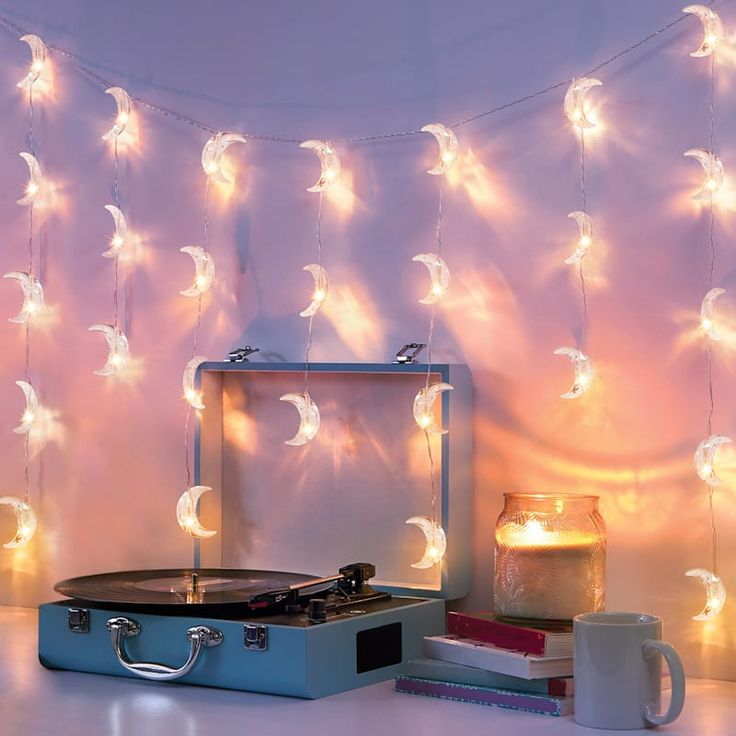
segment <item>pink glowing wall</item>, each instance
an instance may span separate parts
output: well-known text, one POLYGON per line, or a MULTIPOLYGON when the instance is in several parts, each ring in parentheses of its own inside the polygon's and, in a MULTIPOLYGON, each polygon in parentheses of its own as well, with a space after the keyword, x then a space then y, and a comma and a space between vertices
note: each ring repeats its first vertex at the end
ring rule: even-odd
MULTIPOLYGON (((707 490, 692 471, 692 450, 707 433, 706 361, 696 313, 707 286, 707 221, 688 199, 700 181, 699 167, 681 152, 707 143, 707 62, 687 55, 700 42, 700 23, 690 19, 599 73, 602 129, 588 144, 588 201, 598 238, 586 261, 591 315, 589 347, 600 376, 589 396, 570 403, 558 398, 570 381, 569 365, 551 351, 575 341, 580 325, 580 297, 573 270, 562 263, 576 237, 568 212, 579 207, 577 140, 561 114, 564 88, 461 129, 462 158, 446 189, 444 251, 453 273, 452 293, 439 312, 435 357, 470 364, 476 388, 474 588, 464 607, 487 608, 491 595, 492 537, 504 490, 597 492, 609 530, 608 600, 610 609, 646 610, 664 616, 668 636, 685 651, 690 674, 736 678, 732 604, 710 625, 689 620, 703 606, 703 589, 683 571, 710 565, 707 490)), ((29 548, 0 554, 0 602, 29 605, 50 597, 55 579, 95 571, 188 564, 190 545, 173 520, 174 505, 184 486, 180 374, 189 354, 194 304, 177 293, 191 280, 191 261, 177 249, 202 240, 203 177, 198 160, 205 133, 140 109, 140 146, 125 158, 120 185, 131 225, 141 237, 141 256, 128 273, 127 325, 137 368, 126 381, 105 380, 91 373, 105 361, 104 342, 86 327, 111 318, 112 264, 101 256, 110 231, 112 160, 100 136, 110 124, 114 102, 62 60, 54 58, 55 90, 38 108, 36 132, 40 157, 58 189, 58 205, 45 219, 41 247, 42 279, 57 322, 32 338, 33 373, 46 404, 59 411, 59 435, 46 449, 32 498, 42 523, 29 548)), ((187 2, 6 0, 4 12, 18 24, 79 55, 111 82, 221 128, 305 138, 358 136, 458 120, 582 72, 677 16, 681 5, 661 0, 482 2, 187 2)), ((429 135, 342 147, 347 192, 324 203, 324 256, 332 281, 330 301, 315 325, 314 360, 385 361, 405 342, 425 338, 429 311, 417 301, 426 288, 426 271, 410 257, 433 247, 437 179, 424 173, 437 153, 429 135)), ((302 358, 308 277, 300 268, 314 257, 315 196, 304 191, 316 175, 316 159, 298 147, 254 140, 233 152, 238 187, 212 197, 210 236, 219 277, 204 314, 202 351, 214 358, 247 341, 275 360, 302 358)), ((25 179, 26 102, 15 86, 28 61, 27 48, 3 30, 0 34, 0 211, 2 272, 25 267, 26 211, 15 204, 25 179)), ((23 492, 22 440, 10 432, 21 410, 22 330, 5 320, 18 308, 18 287, 5 281, 0 286, 0 428, 3 495, 23 492)), ((717 141, 726 169, 736 166, 734 136, 735 66, 724 52, 717 79, 717 141)), ((734 434, 733 347, 727 340, 714 351, 715 430, 734 434)), ((730 484, 715 493, 720 535, 720 573, 736 592, 736 517, 730 484)), ((733 203, 726 200, 718 212, 716 284, 736 294, 733 203)), ((728 294, 720 300, 725 317, 736 312, 728 294)), ((726 4, 723 19, 736 29, 736 14, 726 4)), ((720 474, 736 483, 736 472, 725 462, 720 474)), ((3 514, 0 531, 10 533, 10 520, 3 514)))

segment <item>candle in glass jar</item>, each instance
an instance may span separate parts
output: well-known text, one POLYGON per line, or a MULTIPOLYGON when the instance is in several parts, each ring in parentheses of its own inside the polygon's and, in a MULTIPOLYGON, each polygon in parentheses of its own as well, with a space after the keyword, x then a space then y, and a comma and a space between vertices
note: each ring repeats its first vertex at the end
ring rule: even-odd
POLYGON ((603 606, 603 583, 605 575, 605 538, 596 531, 586 531, 573 528, 556 528, 532 517, 523 523, 511 522, 499 525, 496 532, 495 610, 498 615, 523 618, 552 619, 571 619, 579 613, 601 610, 603 606))

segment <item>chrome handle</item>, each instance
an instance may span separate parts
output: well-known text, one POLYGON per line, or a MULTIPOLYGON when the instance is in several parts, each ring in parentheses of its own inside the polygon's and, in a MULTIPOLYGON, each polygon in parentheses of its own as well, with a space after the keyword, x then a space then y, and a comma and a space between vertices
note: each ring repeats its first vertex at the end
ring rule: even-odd
POLYGON ((217 646, 222 642, 223 636, 222 632, 207 626, 202 625, 189 628, 186 633, 191 645, 189 656, 184 664, 177 669, 163 664, 147 662, 133 662, 126 654, 124 644, 124 638, 136 636, 140 633, 141 627, 139 623, 126 617, 116 617, 108 620, 106 625, 111 634, 111 639, 113 650, 120 664, 127 670, 143 678, 160 681, 174 680, 182 677, 192 670, 196 663, 203 648, 217 646))

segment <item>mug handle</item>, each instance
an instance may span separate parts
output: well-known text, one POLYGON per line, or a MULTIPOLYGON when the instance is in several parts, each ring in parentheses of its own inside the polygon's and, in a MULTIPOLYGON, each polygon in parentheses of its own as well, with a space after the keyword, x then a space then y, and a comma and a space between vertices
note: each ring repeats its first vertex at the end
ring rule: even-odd
POLYGON ((680 714, 684 705, 686 687, 684 669, 678 654, 670 644, 657 640, 648 639, 641 643, 644 659, 649 659, 660 654, 664 657, 670 670, 671 678, 671 698, 667 712, 661 715, 656 713, 654 703, 648 701, 644 706, 643 715, 648 724, 655 726, 665 725, 675 720, 680 714))

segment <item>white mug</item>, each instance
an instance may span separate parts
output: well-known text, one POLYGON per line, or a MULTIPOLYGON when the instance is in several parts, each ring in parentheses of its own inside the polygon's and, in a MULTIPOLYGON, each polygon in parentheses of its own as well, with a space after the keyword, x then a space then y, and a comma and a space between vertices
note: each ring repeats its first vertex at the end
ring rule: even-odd
POLYGON ((638 729, 667 724, 675 720, 681 712, 685 697, 685 677, 681 660, 671 645, 661 641, 662 621, 659 617, 639 613, 602 612, 581 614, 574 617, 574 718, 577 723, 589 727, 605 729, 638 729), (661 693, 661 654, 667 662, 672 678, 671 701, 666 713, 660 715, 661 693))

